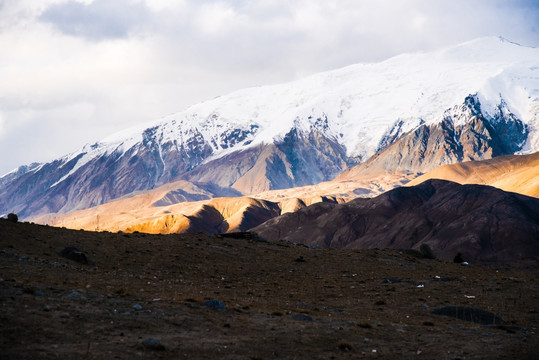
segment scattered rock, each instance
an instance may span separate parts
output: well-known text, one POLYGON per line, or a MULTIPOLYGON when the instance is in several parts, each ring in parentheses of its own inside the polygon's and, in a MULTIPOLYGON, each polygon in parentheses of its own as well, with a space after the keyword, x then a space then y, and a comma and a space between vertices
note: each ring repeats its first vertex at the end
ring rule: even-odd
POLYGON ((313 321, 312 317, 309 316, 304 314, 294 314, 296 315, 292 315, 292 318, 296 320, 305 321, 313 321))
POLYGON ((9 213, 7 216, 7 220, 12 222, 17 223, 18 221, 18 215, 14 213, 9 213))
POLYGON ((135 304, 133 307, 133 309, 138 310, 142 310, 142 306, 138 304, 135 304))
POLYGON ((87 257, 85 253, 81 251, 74 247, 67 247, 65 248, 59 252, 59 255, 70 260, 83 264, 90 265, 95 265, 95 262, 87 257))
POLYGON ((201 307, 202 306, 208 307, 214 310, 221 311, 226 311, 226 307, 225 306, 221 301, 214 299, 201 303, 201 307))
POLYGON ((424 258, 431 259, 435 259, 436 257, 434 254, 434 253, 430 247, 430 246, 425 243, 424 243, 420 245, 419 249, 424 258))
POLYGON ((151 338, 147 338, 149 339, 145 339, 142 343, 142 345, 148 349, 152 350, 161 351, 165 350, 165 348, 164 346, 159 340, 151 338))
POLYGON ((455 263, 459 263, 459 264, 464 262, 463 258, 461 253, 460 252, 454 257, 453 262, 455 263))
POLYGON ((303 256, 300 256, 293 261, 297 262, 305 262, 305 260, 303 256))
POLYGON ((483 310, 476 308, 471 307, 455 306, 444 306, 446 307, 437 308, 432 311, 432 314, 447 316, 456 318, 461 320, 473 322, 485 325, 494 324, 501 324, 505 323, 502 319, 493 313, 483 310))
POLYGON ((86 298, 83 295, 76 291, 74 291, 72 292, 66 296, 68 299, 73 300, 83 300, 86 298))
POLYGON ((343 351, 351 351, 353 348, 351 344, 347 341, 343 339, 344 340, 340 340, 337 345, 338 348, 343 351))

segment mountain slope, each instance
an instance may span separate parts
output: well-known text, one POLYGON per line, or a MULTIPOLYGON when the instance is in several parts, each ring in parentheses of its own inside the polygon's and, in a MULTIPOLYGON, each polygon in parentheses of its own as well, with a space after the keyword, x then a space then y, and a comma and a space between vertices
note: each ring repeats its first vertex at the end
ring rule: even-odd
POLYGON ((398 171, 374 171, 365 167, 361 174, 352 179, 323 182, 318 184, 281 190, 266 191, 247 197, 229 197, 238 195, 218 187, 212 188, 206 183, 193 183, 186 181, 173 182, 139 194, 135 193, 99 206, 64 214, 48 214, 32 219, 36 222, 75 229, 120 231, 139 231, 152 233, 195 232, 217 233, 235 231, 245 231, 271 218, 288 212, 292 212, 318 202, 344 202, 359 196, 373 196, 407 183, 418 174, 398 171), (271 203, 278 206, 279 211, 269 213, 259 207, 266 203, 271 203), (251 219, 260 212, 265 213, 263 217, 257 216, 255 222, 230 220, 231 212, 238 219, 251 219), (215 211, 203 211, 196 218, 192 216, 203 208, 213 207, 215 211), (237 203, 250 204, 238 208, 237 203))
POLYGON ((528 257, 539 258, 539 199, 524 196, 481 185, 463 185, 441 180, 429 180, 419 185, 395 189, 372 199, 357 199, 345 204, 318 204, 270 220, 251 230, 268 240, 286 240, 313 246, 341 248, 416 248, 424 243, 429 245, 439 257, 451 260, 459 251, 466 259, 486 261, 511 261, 528 257))
POLYGON ((502 101, 492 115, 488 115, 483 111, 477 95, 466 96, 464 103, 446 111, 440 123, 428 125, 423 123, 415 129, 403 135, 386 148, 371 157, 368 161, 369 167, 383 169, 395 169, 419 172, 429 171, 441 165, 466 161, 487 159, 502 155, 512 154, 522 149, 529 135, 529 129, 507 109, 507 105, 502 101))
POLYGON ((424 172, 443 164, 472 159, 480 159, 517 152, 539 150, 539 49, 525 47, 497 38, 483 38, 436 52, 401 55, 376 64, 360 64, 311 76, 291 83, 246 89, 195 105, 182 112, 122 132, 49 163, 19 169, 0 178, 0 213, 17 212, 24 218, 52 212, 63 213, 104 203, 136 191, 145 191, 180 179, 232 188, 243 194, 312 184, 332 179, 343 171, 387 149, 379 161, 381 167, 424 172), (392 159, 397 152, 404 154, 398 162, 392 159))
POLYGON ((482 161, 465 162, 457 164, 445 165, 416 178, 406 185, 410 186, 417 185, 429 179, 440 179, 447 180, 463 184, 477 184, 494 186, 505 191, 509 191, 539 198, 539 152, 528 155, 516 155, 504 156, 482 161))
POLYGON ((241 197, 221 197, 209 198, 216 196, 203 190, 195 184, 180 181, 162 186, 148 192, 117 200, 91 208, 77 211, 67 214, 48 214, 35 218, 36 222, 50 225, 75 229, 136 232, 157 233, 161 234, 191 232, 218 233, 245 231, 281 214, 299 209, 318 202, 336 203, 345 201, 333 196, 306 194, 300 197, 285 197, 278 200, 270 201, 259 198, 241 197), (176 196, 199 199, 199 201, 178 202, 176 196), (190 188, 192 192, 186 193, 183 189, 190 188))

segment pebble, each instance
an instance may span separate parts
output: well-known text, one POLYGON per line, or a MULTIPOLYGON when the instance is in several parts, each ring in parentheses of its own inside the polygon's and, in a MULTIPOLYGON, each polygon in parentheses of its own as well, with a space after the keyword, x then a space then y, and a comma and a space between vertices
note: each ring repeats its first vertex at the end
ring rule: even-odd
POLYGON ((142 310, 142 306, 138 304, 135 304, 133 307, 133 309, 138 310, 142 310))
POLYGON ((221 301, 214 299, 201 303, 201 307, 202 306, 208 307, 214 310, 221 311, 226 311, 226 309, 225 305, 221 301))
POLYGON ((165 348, 164 346, 159 340, 151 338, 147 338, 149 339, 145 339, 142 343, 145 347, 151 350, 155 350, 160 351, 165 350, 165 348))
POLYGON ((73 300, 83 300, 84 298, 84 296, 78 292, 76 291, 74 291, 67 295, 67 297, 68 299, 73 300))

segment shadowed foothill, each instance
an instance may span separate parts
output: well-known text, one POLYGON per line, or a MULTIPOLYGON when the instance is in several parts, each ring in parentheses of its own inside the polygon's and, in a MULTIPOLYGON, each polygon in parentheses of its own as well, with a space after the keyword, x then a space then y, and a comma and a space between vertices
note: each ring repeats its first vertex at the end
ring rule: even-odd
POLYGON ((343 204, 332 204, 318 203, 297 211, 274 218, 250 230, 257 233, 261 238, 271 241, 282 240, 325 248, 381 248, 418 249, 423 258, 453 260, 456 253, 461 253, 462 260, 477 262, 509 262, 526 259, 539 261, 539 199, 500 190, 489 186, 477 185, 463 185, 443 180, 428 180, 416 186, 396 188, 372 199, 359 198, 343 204))

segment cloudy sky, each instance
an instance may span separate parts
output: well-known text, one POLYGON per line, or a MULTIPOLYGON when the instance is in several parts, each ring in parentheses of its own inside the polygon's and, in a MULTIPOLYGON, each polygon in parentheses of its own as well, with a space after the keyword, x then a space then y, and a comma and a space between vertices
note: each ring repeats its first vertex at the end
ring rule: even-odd
POLYGON ((501 35, 524 45, 539 46, 539 0, 228 0, 0 0, 0 174, 26 163, 51 160, 130 126, 182 110, 190 105, 240 88, 291 81, 309 74, 357 63, 378 61, 404 52, 427 51, 484 36, 501 35))

